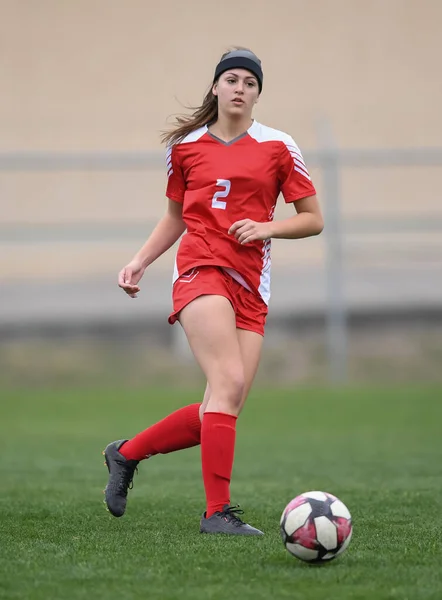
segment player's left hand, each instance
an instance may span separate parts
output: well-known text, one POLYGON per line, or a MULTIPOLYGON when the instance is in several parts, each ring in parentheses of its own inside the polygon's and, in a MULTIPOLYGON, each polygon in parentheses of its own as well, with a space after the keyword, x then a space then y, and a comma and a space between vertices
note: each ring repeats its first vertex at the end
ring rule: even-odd
POLYGON ((235 237, 242 245, 257 240, 265 240, 271 238, 271 222, 260 223, 249 219, 245 219, 233 223, 229 229, 228 233, 235 236, 235 237))

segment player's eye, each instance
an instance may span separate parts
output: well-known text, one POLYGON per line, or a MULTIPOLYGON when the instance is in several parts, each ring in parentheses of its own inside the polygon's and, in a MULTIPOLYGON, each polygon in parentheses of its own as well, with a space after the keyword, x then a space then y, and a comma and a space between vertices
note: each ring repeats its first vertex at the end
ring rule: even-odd
POLYGON ((252 80, 251 80, 247 82, 248 87, 254 87, 256 86, 256 82, 252 80))
POLYGON ((227 79, 228 84, 229 83, 233 83, 232 84, 236 82, 236 80, 232 78, 231 78, 227 79))

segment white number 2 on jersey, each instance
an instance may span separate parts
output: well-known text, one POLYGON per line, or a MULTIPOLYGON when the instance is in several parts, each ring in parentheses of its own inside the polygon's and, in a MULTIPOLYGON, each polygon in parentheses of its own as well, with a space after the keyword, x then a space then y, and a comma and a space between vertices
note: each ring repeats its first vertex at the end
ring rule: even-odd
POLYGON ((227 205, 226 201, 219 200, 219 198, 224 198, 228 196, 231 188, 231 184, 230 180, 218 179, 216 185, 225 189, 218 191, 214 194, 212 200, 212 208, 225 210, 227 205))

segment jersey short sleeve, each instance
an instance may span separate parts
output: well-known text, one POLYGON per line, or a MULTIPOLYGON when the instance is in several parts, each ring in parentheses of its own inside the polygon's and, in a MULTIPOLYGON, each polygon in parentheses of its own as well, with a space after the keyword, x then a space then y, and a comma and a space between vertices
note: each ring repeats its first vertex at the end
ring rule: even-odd
POLYGON ((279 171, 280 188, 286 203, 290 203, 303 198, 315 195, 316 191, 299 148, 291 137, 288 136, 281 144, 280 164, 279 171))
POLYGON ((186 189, 186 185, 182 169, 179 160, 179 154, 175 146, 169 146, 167 149, 166 156, 167 176, 168 178, 167 183, 166 196, 170 199, 182 204, 184 200, 184 194, 186 189))

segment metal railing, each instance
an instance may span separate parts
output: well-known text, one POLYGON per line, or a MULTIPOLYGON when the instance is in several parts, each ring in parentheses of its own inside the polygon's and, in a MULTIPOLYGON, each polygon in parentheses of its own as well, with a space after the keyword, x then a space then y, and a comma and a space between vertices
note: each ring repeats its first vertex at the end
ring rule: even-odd
MULTIPOLYGON (((344 290, 344 271, 345 239, 348 234, 359 233, 419 231, 442 232, 442 217, 428 218, 407 218, 403 216, 387 223, 383 217, 361 219, 343 218, 340 205, 342 169, 350 167, 383 168, 397 166, 422 166, 429 167, 442 165, 442 147, 372 149, 362 148, 344 149, 338 148, 330 133, 329 126, 323 124, 319 131, 319 149, 312 151, 304 151, 304 156, 308 165, 320 169, 323 180, 323 202, 326 226, 324 232, 326 247, 325 258, 325 312, 327 335, 327 348, 330 382, 342 382, 346 380, 348 351, 347 305, 344 290)), ((108 171, 141 171, 164 168, 164 156, 162 152, 80 152, 76 153, 26 152, 2 152, 0 156, 0 172, 83 171, 97 170, 108 171)), ((70 223, 55 226, 19 223, 0 225, 0 243, 10 244, 72 241, 76 242, 132 239, 145 233, 146 225, 137 223, 125 228, 108 224, 70 223)))

